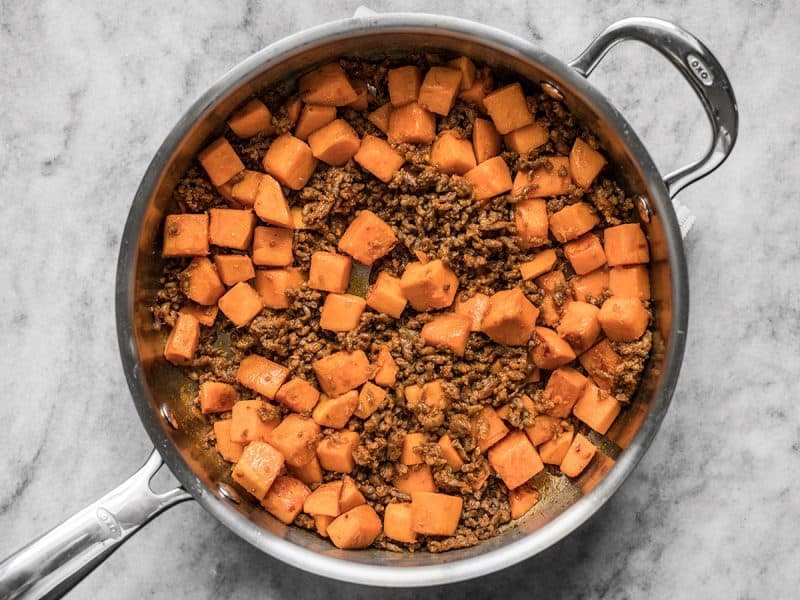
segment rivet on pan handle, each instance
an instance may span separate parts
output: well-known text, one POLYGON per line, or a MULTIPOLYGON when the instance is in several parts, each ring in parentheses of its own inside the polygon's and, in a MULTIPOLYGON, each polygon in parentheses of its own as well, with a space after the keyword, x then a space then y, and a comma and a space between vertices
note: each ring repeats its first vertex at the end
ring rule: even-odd
POLYGON ((163 464, 161 456, 154 450, 146 462, 134 475, 110 492, 39 538, 0 562, 0 598, 5 600, 20 599, 60 598, 109 556, 120 545, 160 512, 178 503, 193 498, 185 489, 177 488, 157 495, 150 487, 150 481, 163 464))
POLYGON ((665 176, 665 183, 671 197, 675 196, 681 189, 709 174, 724 162, 734 147, 738 131, 738 111, 735 96, 728 79, 721 65, 707 47, 689 32, 672 23, 654 18, 636 17, 621 20, 608 27, 577 57, 568 64, 586 78, 591 73, 610 49, 620 42, 632 40, 641 42, 657 50, 673 64, 692 87, 703 105, 712 129, 712 143, 703 157, 665 176))

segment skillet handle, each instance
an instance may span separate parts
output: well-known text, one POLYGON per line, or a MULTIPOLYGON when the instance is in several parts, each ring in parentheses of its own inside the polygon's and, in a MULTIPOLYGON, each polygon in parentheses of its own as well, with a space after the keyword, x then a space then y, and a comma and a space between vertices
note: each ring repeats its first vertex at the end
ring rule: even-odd
POLYGON ((145 464, 130 478, 98 500, 7 558, 0 563, 0 597, 5 600, 22 599, 59 598, 65 594, 104 560, 119 546, 151 519, 167 508, 193 497, 183 489, 177 488, 161 494, 154 493, 148 483, 163 464, 161 456, 154 449, 145 464))
POLYGON ((728 79, 721 65, 705 45, 689 32, 670 22, 653 18, 635 17, 621 20, 611 25, 596 38, 582 53, 568 64, 580 74, 587 78, 610 49, 620 42, 632 40, 641 42, 657 50, 673 64, 692 87, 703 105, 712 129, 712 143, 703 157, 667 175, 664 180, 670 195, 674 197, 681 189, 711 173, 725 161, 733 149, 738 133, 738 111, 735 96, 728 79))

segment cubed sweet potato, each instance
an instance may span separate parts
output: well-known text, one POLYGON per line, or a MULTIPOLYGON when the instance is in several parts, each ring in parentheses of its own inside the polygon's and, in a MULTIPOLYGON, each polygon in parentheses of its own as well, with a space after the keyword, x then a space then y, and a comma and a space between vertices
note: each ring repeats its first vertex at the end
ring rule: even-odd
POLYGON ((448 313, 436 317, 424 325, 420 333, 421 339, 428 345, 449 349, 455 356, 463 356, 465 351, 473 320, 468 316, 457 313, 448 313))
POLYGON ((477 70, 474 64, 470 58, 462 56, 448 61, 447 64, 450 68, 455 69, 460 71, 462 76, 460 81, 459 90, 465 90, 470 88, 475 83, 477 76, 477 70))
POLYGON ((281 227, 289 228, 293 225, 288 202, 278 181, 269 175, 264 174, 260 181, 253 205, 256 215, 264 222, 281 227))
POLYGON ((247 208, 253 208, 260 184, 265 174, 257 171, 245 170, 236 178, 231 186, 230 194, 235 203, 247 208))
POLYGON ((444 434, 438 441, 442 456, 454 472, 459 472, 464 463, 464 462, 454 445, 452 439, 448 434, 444 434))
POLYGON ((441 173, 462 175, 476 167, 476 161, 471 141, 462 138, 456 131, 446 130, 439 135, 432 145, 430 159, 432 164, 436 166, 441 173))
POLYGON ((285 115, 287 121, 290 127, 294 127, 298 121, 302 111, 303 103, 302 99, 298 96, 292 96, 286 100, 285 104, 282 106, 281 110, 285 115))
POLYGON ((225 183, 245 169, 244 165, 229 142, 223 137, 216 140, 210 144, 198 154, 198 161, 206 172, 213 185, 219 186, 225 183))
POLYGON ((430 466, 423 463, 409 467, 406 473, 395 478, 393 484, 396 489, 405 494, 410 494, 421 491, 426 492, 435 492, 437 488, 435 484, 430 466))
POLYGON ((608 286, 612 295, 620 297, 632 297, 641 300, 650 300, 650 288, 649 275, 647 267, 643 265, 633 265, 631 266, 623 266, 613 267, 609 272, 608 286))
POLYGON ((318 487, 304 500, 303 511, 308 514, 335 517, 341 514, 340 505, 340 499, 343 482, 339 480, 322 484, 318 487))
POLYGON ((585 302, 573 301, 568 303, 564 310, 559 324, 556 330, 559 336, 568 342, 577 354, 581 354, 592 346, 600 335, 601 328, 598 320, 599 310, 596 306, 585 302))
POLYGON ((542 198, 563 195, 569 193, 572 182, 569 172, 568 161, 567 157, 559 156, 551 156, 548 163, 531 171, 518 171, 513 184, 513 193, 528 198, 542 198))
POLYGON ((337 116, 337 110, 335 106, 329 106, 310 104, 305 104, 301 112, 296 126, 294 132, 295 137, 303 141, 307 141, 310 134, 316 131, 335 120, 337 116))
POLYGON ((276 394, 287 378, 289 373, 288 369, 263 357, 256 355, 248 355, 240 361, 236 376, 238 383, 270 399, 274 399, 276 394))
POLYGON ((314 156, 329 165, 338 166, 343 165, 355 155, 360 146, 360 137, 345 119, 336 119, 315 131, 308 136, 308 143, 314 156))
POLYGON ((298 467, 305 465, 313 459, 316 453, 317 444, 321 436, 320 426, 313 419, 297 414, 288 414, 269 435, 269 443, 283 454, 287 464, 298 467))
POLYGON ((486 95, 484 99, 484 104, 498 132, 504 135, 525 126, 533 124, 534 120, 526 101, 521 85, 517 82, 498 89, 486 95))
POLYGON ((415 310, 422 311, 445 308, 452 304, 458 288, 458 279, 454 272, 447 267, 439 258, 426 263, 412 262, 407 265, 401 278, 401 285, 404 295, 415 310))
POLYGON ((326 298, 322 307, 319 324, 321 329, 338 332, 344 332, 353 330, 357 327, 366 306, 365 300, 361 297, 350 294, 341 294, 329 293, 326 298))
POLYGON ((253 239, 252 255, 253 263, 258 266, 290 266, 293 261, 293 230, 276 227, 259 226, 255 228, 253 239))
POLYGON ((249 493, 259 500, 264 498, 283 467, 284 459, 280 452, 267 443, 259 441, 255 441, 250 443, 245 447, 241 457, 233 469, 232 474, 233 479, 249 493))
POLYGON ((358 94, 351 83, 346 73, 338 63, 328 63, 300 77, 298 81, 298 87, 299 95, 305 103, 332 106, 344 106, 358 99, 358 94))
POLYGON ((406 404, 407 408, 412 411, 425 429, 435 429, 443 424, 446 411, 450 404, 450 398, 446 392, 441 379, 437 379, 420 386, 409 386, 405 387, 406 404))
POLYGON ((321 537, 326 538, 328 537, 327 529, 330 524, 334 519, 334 517, 323 515, 313 515, 315 523, 315 527, 317 532, 321 537))
POLYGON ((582 395, 574 406, 572 412, 577 418, 602 435, 606 434, 621 410, 621 405, 612 395, 589 382, 584 388, 582 395))
POLYGON ((420 68, 410 65, 389 69, 387 73, 387 82, 391 105, 397 107, 416 101, 418 98, 422 80, 420 68))
POLYGON ((247 281, 255 277, 255 271, 250 257, 246 255, 228 254, 224 255, 216 255, 214 258, 214 263, 218 274, 223 283, 228 286, 232 286, 238 283, 247 281))
POLYGON ((603 339, 579 357, 580 363, 598 387, 603 390, 610 391, 615 387, 620 373, 619 373, 622 363, 621 357, 616 353, 608 339, 603 339))
POLYGON ((420 105, 433 113, 443 116, 447 116, 454 105, 456 97, 459 91, 462 78, 462 70, 447 67, 433 66, 427 72, 420 88, 418 99, 420 105))
POLYGON ((610 267, 649 263, 649 250, 647 239, 638 223, 630 223, 604 229, 604 244, 608 263, 610 267))
POLYGON ((282 385, 276 394, 275 399, 282 405, 294 412, 299 413, 305 413, 311 411, 316 405, 319 399, 320 393, 315 387, 303 379, 296 377, 282 385))
POLYGON ((570 166, 570 170, 576 183, 585 189, 589 188, 606 163, 606 159, 598 152, 581 139, 577 138, 574 143, 569 156, 570 166))
POLYGON ((531 352, 530 357, 533 363, 538 367, 542 369, 551 370, 567 364, 576 358, 576 355, 568 343, 558 335, 555 331, 546 327, 537 327, 535 328, 537 340, 537 344, 531 352))
POLYGON ((400 280, 386 272, 380 272, 375 281, 368 289, 366 297, 366 304, 374 310, 391 316, 395 318, 400 318, 405 308, 407 301, 401 286, 400 280))
POLYGON ((338 396, 332 397, 322 395, 317 405, 312 412, 312 417, 317 423, 323 427, 328 427, 338 429, 345 427, 348 421, 353 414, 358 405, 358 391, 352 390, 338 396))
POLYGON ((232 441, 242 444, 246 444, 256 441, 269 441, 269 433, 280 423, 280 414, 274 407, 261 400, 244 400, 236 402, 233 406, 232 412, 230 436, 232 441))
POLYGON ((354 414, 357 418, 365 419, 374 413, 378 408, 382 407, 386 400, 386 391, 371 382, 367 382, 362 387, 359 393, 358 400, 358 404, 354 414))
POLYGON ((562 243, 568 242, 577 238, 588 232, 599 223, 599 218, 592 207, 587 203, 583 202, 579 202, 568 206, 550 216, 550 230, 558 241, 562 243))
POLYGON ((560 429, 552 439, 542 444, 538 449, 541 460, 546 464, 550 464, 559 465, 566 454, 572 442, 574 434, 574 428, 565 421, 563 421, 559 424, 560 429))
POLYGON ((308 284, 310 288, 341 294, 347 290, 349 283, 352 266, 352 260, 349 256, 323 251, 313 253, 311 259, 308 284))
POLYGON ((411 523, 411 503, 406 503, 394 502, 385 506, 383 527, 384 529, 384 535, 388 538, 399 542, 408 543, 415 543, 417 540, 417 534, 412 530, 411 523))
POLYGON ((417 102, 412 102, 399 107, 394 107, 389 116, 389 128, 387 134, 389 141, 398 144, 402 143, 421 144, 431 144, 436 136, 436 117, 417 102))
POLYGON ((291 229, 302 230, 309 229, 311 228, 304 218, 303 211, 302 207, 294 206, 295 207, 290 207, 291 229))
POLYGON ((166 258, 171 257, 204 256, 209 253, 209 215, 204 214, 177 214, 167 215, 165 219, 162 252, 162 256, 166 258))
POLYGON ((521 154, 525 154, 532 150, 541 146, 549 141, 549 135, 547 129, 538 123, 533 123, 508 133, 503 138, 504 142, 507 148, 521 154))
POLYGON ((306 280, 303 272, 295 268, 283 268, 281 269, 260 269, 256 271, 254 284, 264 306, 274 309, 284 309, 290 307, 290 301, 287 295, 288 290, 300 290, 306 280))
MULTIPOLYGON (((341 430, 321 439, 316 449, 318 461, 324 470, 343 473, 351 473, 355 467, 353 453, 359 443, 360 437, 357 432, 345 430, 341 430)), ((341 508, 346 511, 346 506, 341 508)))
POLYGON ((488 309, 490 297, 480 292, 466 299, 457 298, 454 305, 454 312, 460 314, 467 316, 471 319, 470 331, 474 332, 481 331, 481 324, 488 309))
POLYGON ((390 387, 395 386, 397 374, 399 369, 389 349, 385 346, 381 346, 376 360, 373 378, 377 385, 385 387, 390 387))
POLYGON ((599 323, 607 337, 611 340, 628 342, 635 341, 643 335, 649 323, 650 316, 640 300, 630 297, 611 296, 603 304, 598 315, 599 323))
POLYGON ((555 270, 538 277, 535 281, 538 287, 542 288, 546 292, 540 305, 539 321, 550 327, 555 327, 560 320, 561 316, 561 308, 555 301, 555 295, 560 291, 566 295, 568 290, 563 271, 559 270, 555 270))
POLYGON ((384 140, 367 134, 362 140, 361 145, 357 153, 355 154, 354 159, 359 165, 385 183, 389 182, 405 161, 404 157, 397 152, 384 140))
POLYGON ((500 153, 501 142, 501 138, 495 127, 490 121, 476 117, 473 126, 472 140, 474 153, 478 164, 496 156, 500 153))
POLYGON ((517 519, 528 513, 535 504, 539 502, 540 496, 538 490, 525 487, 519 487, 509 492, 509 502, 512 519, 517 519))
MULTIPOLYGON (((361 505, 366 504, 366 500, 360 490, 358 485, 353 478, 345 474, 342 478, 342 488, 339 501, 340 503, 340 509, 343 513, 361 505)), ((351 433, 355 432, 347 432, 351 433)))
POLYGON ((361 549, 370 546, 382 531, 382 523, 380 518, 371 506, 364 504, 345 512, 328 525, 327 532, 332 543, 337 547, 343 549, 361 549))
POLYGON ((350 81, 357 94, 356 100, 345 105, 357 111, 364 111, 368 108, 371 96, 366 84, 363 80, 355 79, 350 81))
POLYGON ((213 208, 208 211, 210 216, 209 233, 209 241, 213 245, 241 250, 245 250, 249 248, 252 240, 255 217, 251 210, 227 209, 213 208))
POLYGON ((480 80, 476 80, 471 87, 460 91, 458 97, 461 100, 467 103, 475 105, 476 108, 482 112, 486 112, 484 101, 487 92, 486 83, 480 80))
POLYGON ((569 367, 560 367, 552 372, 542 395, 543 404, 549 407, 544 411, 548 415, 560 418, 565 418, 569 416, 573 407, 581 395, 587 383, 587 379, 578 371, 569 367))
POLYGON ((496 409, 497 415, 505 421, 510 422, 510 417, 515 403, 519 403, 526 410, 532 415, 537 413, 534 403, 528 395, 523 395, 522 397, 515 401, 510 402, 496 409))
POLYGON ((392 106, 390 102, 387 102, 369 114, 367 118, 374 125, 382 132, 385 134, 388 132, 390 114, 392 110, 392 106))
POLYGON ((372 373, 372 368, 364 352, 360 350, 352 352, 340 351, 315 361, 312 366, 316 376, 323 391, 329 396, 334 397, 339 396, 356 388, 368 381, 372 373))
POLYGON ((252 99, 246 104, 232 115, 227 121, 229 126, 237 137, 246 139, 259 134, 272 135, 275 131, 272 122, 272 115, 270 111, 262 101, 258 99, 252 99))
POLYGON ((405 465, 411 466, 423 463, 424 461, 420 453, 416 452, 415 449, 420 447, 427 442, 427 433, 419 432, 405 434, 403 441, 400 462, 405 465))
POLYGON ((450 536, 455 534, 461 515, 463 501, 461 497, 437 493, 420 491, 411 493, 412 500, 411 505, 412 531, 422 535, 445 536, 450 536))
POLYGON ((322 483, 323 479, 323 473, 322 468, 316 456, 308 463, 299 467, 288 466, 288 471, 300 480, 308 485, 318 483, 322 483))
POLYGON ((539 446, 555 438, 561 431, 561 419, 559 418, 547 415, 536 415, 533 420, 533 424, 525 428, 525 432, 531 441, 535 446, 539 446))
POLYGON ((485 314, 481 324, 481 330, 493 340, 498 343, 510 346, 517 346, 526 345, 534 330, 539 311, 527 298, 520 288, 513 288, 495 293, 491 297, 485 314))
POLYGON ((560 470, 569 477, 578 477, 588 465, 597 452, 597 448, 584 436, 578 433, 575 437, 566 454, 563 458, 560 464, 560 470))
POLYGON ((301 511, 305 500, 311 491, 303 482, 293 477, 282 475, 278 475, 261 503, 262 507, 268 512, 287 525, 291 524, 301 511))
POLYGON ((477 415, 472 418, 471 427, 473 436, 478 444, 480 451, 484 452, 503 438, 508 433, 508 429, 492 407, 488 406, 482 409, 477 415))
POLYGON ((576 239, 564 244, 564 255, 570 262, 576 274, 581 275, 587 274, 605 265, 606 263, 606 256, 599 238, 595 235, 591 233, 586 233, 576 239))
POLYGON ((180 312, 194 316, 202 326, 210 327, 214 325, 218 311, 218 306, 203 306, 193 303, 187 303, 181 308, 180 312))
POLYGON ((391 226, 370 210, 361 210, 350 224, 340 239, 338 245, 339 250, 351 256, 357 261, 365 265, 370 266, 377 260, 390 252, 397 242, 397 238, 391 226))
POLYGON ((178 365, 185 365, 190 363, 193 359, 199 344, 200 334, 200 327, 199 322, 195 316, 183 313, 178 316, 165 344, 164 353, 164 357, 173 364, 178 365))
POLYGON ((231 410, 234 404, 239 398, 237 390, 231 385, 223 382, 215 381, 206 381, 200 384, 198 398, 201 410, 205 414, 224 412, 231 410))
POLYGON ((535 279, 541 275, 550 271, 555 267, 557 260, 557 256, 554 249, 548 249, 538 253, 530 260, 519 264, 519 269, 523 280, 535 279))
POLYGON ((486 200, 505 193, 512 189, 512 181, 510 172, 507 165, 501 156, 496 156, 482 162, 464 174, 465 179, 471 183, 473 188, 473 195, 476 200, 486 200))
POLYGON ((514 214, 517 233, 520 239, 520 246, 524 249, 546 245, 548 241, 549 222, 547 212, 546 201, 542 199, 532 198, 520 200, 514 204, 514 214))
POLYGON ((313 155, 310 148, 306 143, 290 134, 286 133, 273 140, 263 158, 262 165, 267 173, 271 175, 282 184, 294 190, 299 190, 303 188, 315 170, 318 161, 313 155))
POLYGON ((246 282, 239 282, 230 289, 219 299, 218 304, 220 310, 236 327, 242 327, 250 323, 255 316, 259 314, 263 306, 261 298, 256 290, 246 282))
POLYGON ((601 297, 605 289, 609 288, 609 272, 604 268, 602 268, 582 276, 578 276, 572 279, 571 282, 575 298, 579 301, 587 302, 591 299, 593 300, 601 297))
POLYGON ((232 419, 226 419, 215 422, 213 426, 216 443, 216 449, 225 461, 230 462, 237 462, 241 456, 244 448, 243 445, 232 441, 230 437, 232 419))
POLYGON ((543 470, 544 466, 536 450, 523 431, 513 431, 500 441, 491 447, 488 452, 488 458, 489 462, 499 476, 510 490, 517 488, 539 472, 543 470))

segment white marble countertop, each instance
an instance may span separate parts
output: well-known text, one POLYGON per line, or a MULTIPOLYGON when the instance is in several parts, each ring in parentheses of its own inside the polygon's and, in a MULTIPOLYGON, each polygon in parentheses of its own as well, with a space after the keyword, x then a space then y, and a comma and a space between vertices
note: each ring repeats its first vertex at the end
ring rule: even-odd
MULTIPOLYGON (((696 8, 684 0, 644 0, 633 3, 460 2, 443 0, 433 10, 479 20, 532 39, 559 58, 571 58, 604 26, 623 16, 648 15, 676 20, 704 40, 726 68, 739 99, 741 126, 738 147, 724 168, 680 195, 699 219, 687 242, 692 304, 685 362, 673 404, 649 453, 621 490, 588 525, 539 557, 480 580, 429 590, 431 597, 578 598, 773 598, 794 596, 800 580, 800 499, 800 293, 800 207, 797 200, 800 73, 790 54, 800 33, 800 8, 792 2, 709 0, 696 8)), ((0 409, 4 460, 0 475, 0 557, 52 526, 120 482, 143 462, 151 446, 131 403, 118 357, 112 301, 117 250, 131 198, 155 149, 189 104, 227 69, 266 44, 305 27, 352 14, 357 2, 315 2, 310 10, 292 2, 87 2, 0 3, 0 190, 0 323, 0 375, 6 390, 0 409)), ((380 598, 387 592, 333 582, 289 568, 249 547, 191 502, 161 515, 76 588, 70 598, 380 598)), ((709 134, 700 108, 686 84, 654 53, 632 44, 618 48, 592 78, 631 121, 664 171, 700 155, 709 134)), ((374 2, 375 10, 424 9, 429 3, 374 2)), ((391 598, 427 597, 426 592, 397 592, 391 598)))

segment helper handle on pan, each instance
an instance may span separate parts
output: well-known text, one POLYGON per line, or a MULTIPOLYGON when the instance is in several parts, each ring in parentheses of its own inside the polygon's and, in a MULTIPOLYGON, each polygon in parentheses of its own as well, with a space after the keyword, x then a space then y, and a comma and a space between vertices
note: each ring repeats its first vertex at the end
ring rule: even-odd
POLYGON ((0 598, 5 600, 20 599, 60 598, 103 561, 120 545, 160 512, 193 496, 180 487, 161 494, 154 493, 150 487, 150 480, 164 463, 161 457, 155 449, 144 465, 130 478, 101 498, 4 560, 0 564, 0 598))
POLYGON ((702 158, 671 173, 665 177, 665 183, 672 198, 683 188, 709 174, 724 162, 732 150, 738 133, 738 112, 736 100, 728 79, 722 67, 707 47, 689 32, 672 23, 654 18, 636 17, 624 19, 613 24, 604 31, 577 57, 568 64, 584 77, 588 77, 610 49, 620 42, 631 40, 642 42, 658 51, 672 63, 689 83, 701 101, 709 119, 712 130, 712 144, 702 158))

